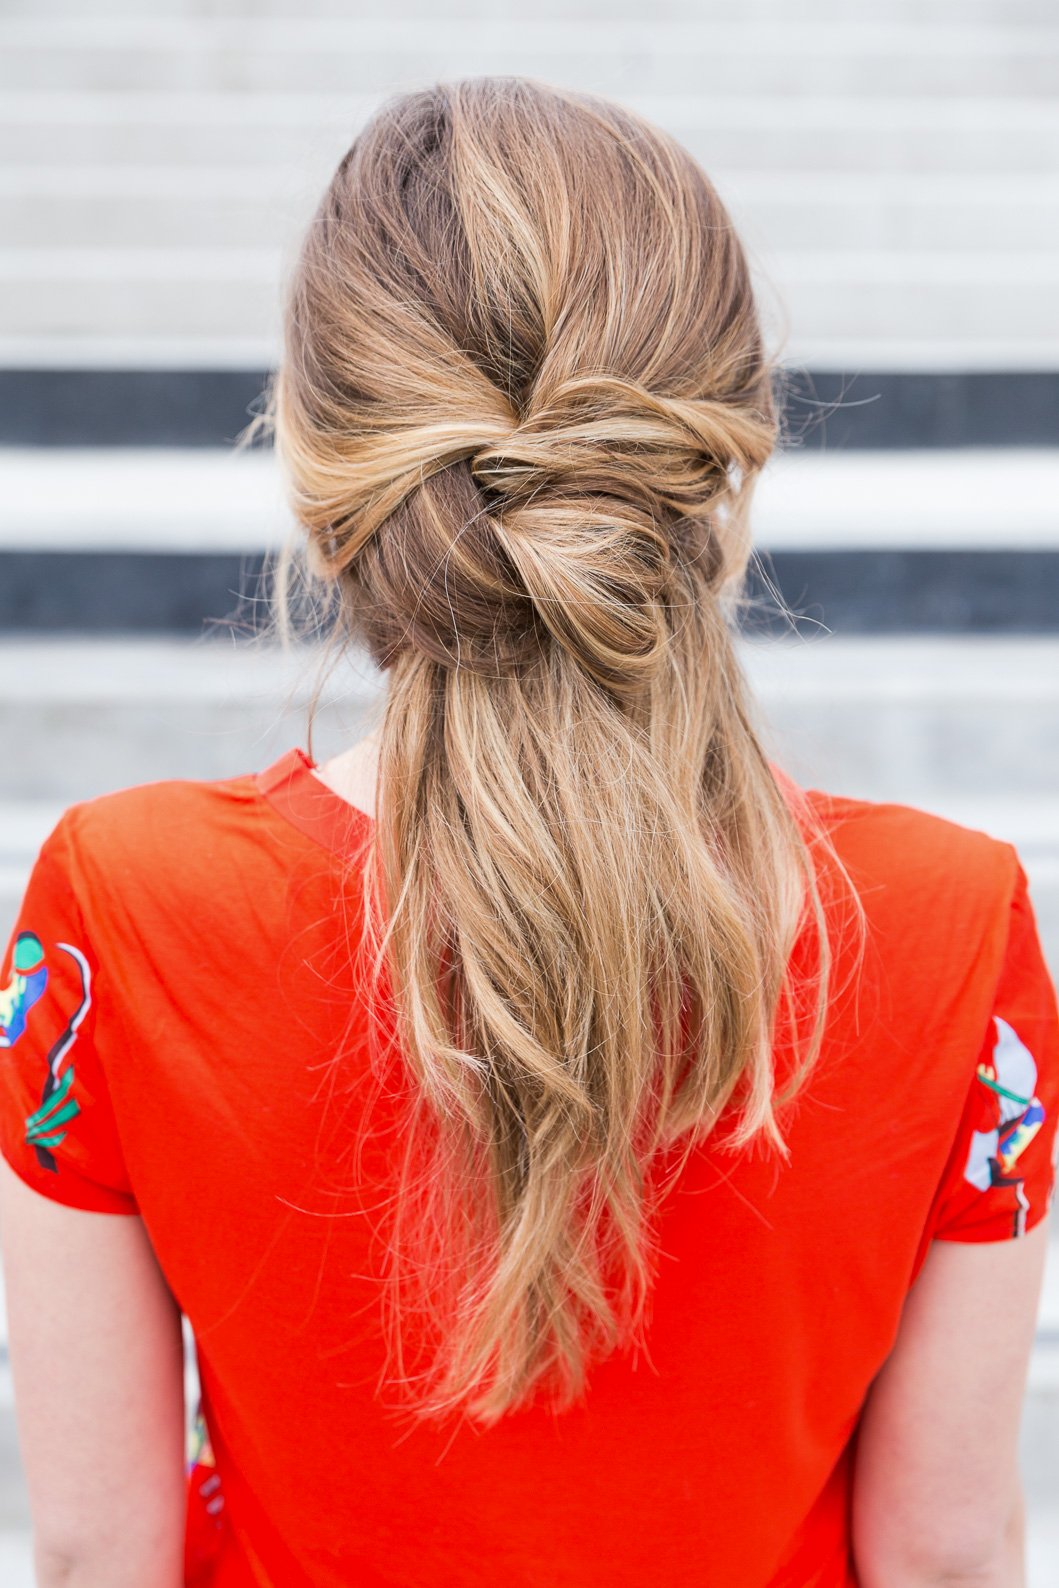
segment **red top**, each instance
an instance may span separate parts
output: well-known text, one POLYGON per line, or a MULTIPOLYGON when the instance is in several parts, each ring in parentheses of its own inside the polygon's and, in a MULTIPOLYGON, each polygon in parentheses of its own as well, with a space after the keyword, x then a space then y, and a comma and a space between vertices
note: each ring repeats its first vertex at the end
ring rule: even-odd
POLYGON ((620 1352, 594 1369, 583 1402, 559 1416, 532 1406, 487 1431, 413 1428, 376 1393, 384 1365, 372 1216, 386 1164, 356 1146, 367 1089, 355 862, 343 891, 343 869, 371 824, 317 779, 307 755, 294 749, 263 773, 215 782, 168 780, 71 806, 41 848, 0 973, 0 1116, 0 1151, 31 1187, 69 1206, 143 1216, 163 1270, 196 1335, 209 1439, 189 1483, 189 1583, 309 1588, 451 1585, 641 1588, 662 1582, 851 1588, 847 1510, 853 1434, 867 1389, 894 1342, 903 1301, 931 1240, 1009 1240, 1038 1223, 1052 1194, 1059 1095, 1059 1017, 1018 855, 1012 845, 908 807, 805 792, 825 818, 867 909, 871 935, 855 999, 849 933, 838 944, 832 1009, 823 1056, 788 1121, 789 1168, 765 1151, 698 1150, 663 1208, 646 1358, 620 1352))

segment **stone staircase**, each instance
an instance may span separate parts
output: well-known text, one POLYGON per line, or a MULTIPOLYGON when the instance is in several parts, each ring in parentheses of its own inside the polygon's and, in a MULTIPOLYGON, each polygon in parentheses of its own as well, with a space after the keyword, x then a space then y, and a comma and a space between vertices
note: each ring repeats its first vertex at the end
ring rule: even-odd
MULTIPOLYGON (((744 237, 770 337, 794 371, 794 447, 768 466, 756 497, 757 548, 800 622, 784 635, 764 610, 742 644, 778 759, 801 781, 857 795, 919 804, 1015 843, 1025 863, 1047 957, 1059 979, 1059 322, 1059 17, 1053 0, 623 0, 444 0, 394 0, 383 16, 345 0, 168 0, 162 9, 116 0, 89 14, 74 0, 6 0, 0 25, 0 925, 6 938, 34 851, 66 804, 129 783, 166 776, 215 777, 252 769, 304 738, 311 660, 246 643, 258 566, 290 529, 272 459, 227 450, 276 355, 282 280, 322 186, 362 120, 390 92, 447 77, 511 71, 617 96, 673 131, 703 161, 744 237)), ((1059 1582, 1059 1245, 1050 1265, 1022 1433, 1030 1522, 1030 1588, 1059 1582)), ((33 1580, 6 1365, 0 1348, 0 1583, 19 1588, 33 1580)), ((363 730, 379 699, 370 671, 350 665, 324 689, 314 747, 321 756, 363 730)))
POLYGON ((333 0, 216 7, 174 0, 160 17, 127 0, 87 17, 71 0, 9 0, 0 27, 0 353, 4 364, 174 362, 183 367, 268 366, 276 344, 280 274, 323 183, 366 114, 387 94, 439 78, 511 71, 622 98, 681 136, 714 177, 752 253, 760 294, 794 361, 815 368, 1059 368, 1059 328, 1050 309, 1059 262, 1059 21, 1050 2, 803 0, 795 9, 777 0, 672 0, 646 9, 637 3, 522 6, 453 0, 440 12, 420 0, 397 0, 383 16, 333 0))

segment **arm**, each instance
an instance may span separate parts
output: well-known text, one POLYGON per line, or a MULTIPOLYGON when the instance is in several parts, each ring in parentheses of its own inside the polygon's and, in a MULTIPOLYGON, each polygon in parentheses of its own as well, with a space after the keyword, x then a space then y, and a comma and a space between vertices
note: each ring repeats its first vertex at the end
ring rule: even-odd
POLYGON ((854 1480, 853 1513, 854 1550, 862 1588, 925 1588, 946 1584, 980 1588, 1022 1588, 1024 1525, 1017 1453, 1023 1399, 1035 1328, 1050 1222, 1045 1218, 1028 1235, 1012 1240, 976 1243, 935 1240, 907 1300, 894 1348, 872 1386, 860 1424, 854 1480))
POLYGON ((1009 1562, 1007 1579, 1017 1588, 1022 1588, 1025 1583, 1026 1563, 1025 1553, 1026 1535, 1026 1515, 1021 1480, 1017 1484, 1015 1502, 1010 1513, 1005 1541, 1005 1560, 1009 1562))
POLYGON ((180 1312, 160 1272, 141 1218, 68 1209, 34 1191, 0 1158, 0 1209, 10 1349, 20 1447, 30 1495, 38 1588, 179 1588, 183 1578, 185 1416, 180 1312))

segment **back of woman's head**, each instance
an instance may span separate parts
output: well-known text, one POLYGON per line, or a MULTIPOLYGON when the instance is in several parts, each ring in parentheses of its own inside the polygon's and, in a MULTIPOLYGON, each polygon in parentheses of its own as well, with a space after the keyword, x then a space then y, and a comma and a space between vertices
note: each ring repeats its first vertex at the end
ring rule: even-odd
POLYGON ((651 1276, 651 1217, 661 1191, 649 1171, 665 1147, 701 1143, 728 1104, 736 1147, 760 1134, 783 1146, 774 1114, 774 1051, 791 947, 810 916, 817 926, 816 999, 802 1075, 820 1047, 830 955, 809 842, 758 741, 731 638, 749 554, 749 491, 778 439, 771 377, 742 247, 710 182, 678 144, 616 105, 517 78, 486 78, 433 87, 386 103, 343 158, 307 233, 292 285, 273 403, 277 440, 314 573, 336 598, 342 629, 389 672, 373 845, 365 876, 367 922, 392 1002, 414 1118, 392 1248, 420 1235, 418 1262, 394 1261, 395 1298, 415 1279, 436 1338, 416 1409, 427 1416, 458 1407, 488 1423, 548 1382, 566 1402, 580 1391, 590 1356, 626 1340, 642 1318, 651 1276))

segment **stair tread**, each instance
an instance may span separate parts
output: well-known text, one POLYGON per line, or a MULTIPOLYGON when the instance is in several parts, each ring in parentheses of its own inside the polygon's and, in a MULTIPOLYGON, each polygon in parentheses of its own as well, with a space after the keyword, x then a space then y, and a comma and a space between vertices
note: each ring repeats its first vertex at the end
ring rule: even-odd
MULTIPOLYGON (((922 549, 1059 549, 1059 446, 1052 448, 998 448, 832 452, 791 448, 775 453, 756 484, 753 512, 756 546, 765 551, 790 547, 841 551, 874 547, 922 549)), ((6 508, 0 527, 0 548, 36 550, 258 551, 277 546, 294 527, 274 453, 217 448, 50 448, 44 469, 39 448, 0 448, 0 489, 6 508)))

